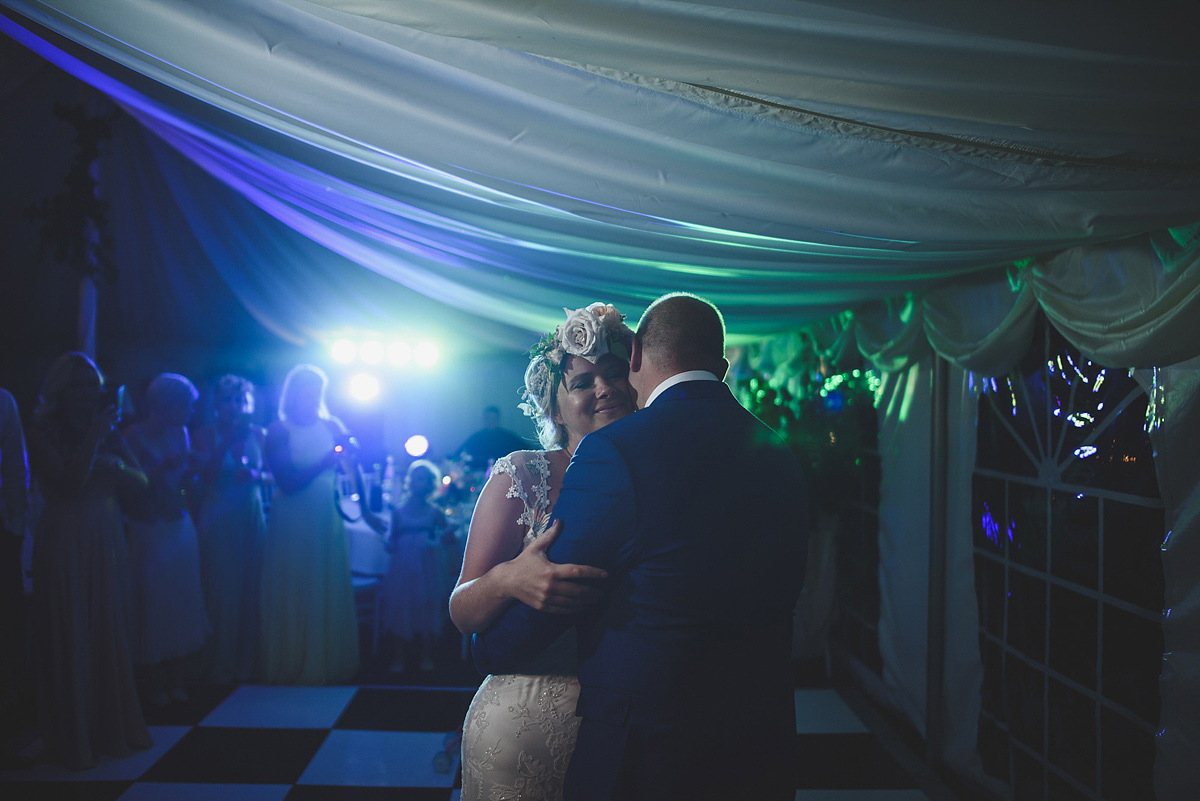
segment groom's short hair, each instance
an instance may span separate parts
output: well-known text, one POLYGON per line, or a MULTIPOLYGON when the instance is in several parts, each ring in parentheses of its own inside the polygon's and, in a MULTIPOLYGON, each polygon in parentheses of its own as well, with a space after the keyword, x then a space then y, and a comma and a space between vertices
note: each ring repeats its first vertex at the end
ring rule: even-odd
POLYGON ((722 315, 711 302, 692 294, 679 292, 665 295, 654 301, 642 316, 635 333, 644 354, 658 365, 678 371, 698 369, 713 371, 725 357, 725 328, 722 315))

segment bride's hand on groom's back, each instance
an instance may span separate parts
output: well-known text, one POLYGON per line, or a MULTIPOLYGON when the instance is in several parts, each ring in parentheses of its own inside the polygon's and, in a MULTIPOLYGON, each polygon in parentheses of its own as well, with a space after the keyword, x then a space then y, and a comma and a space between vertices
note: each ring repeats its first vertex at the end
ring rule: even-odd
POLYGON ((602 596, 602 590, 596 585, 596 581, 607 577, 607 573, 599 568, 582 565, 553 563, 547 558, 545 552, 562 530, 562 521, 555 521, 549 529, 538 537, 508 563, 509 595, 537 610, 557 614, 569 614, 596 603, 602 596))

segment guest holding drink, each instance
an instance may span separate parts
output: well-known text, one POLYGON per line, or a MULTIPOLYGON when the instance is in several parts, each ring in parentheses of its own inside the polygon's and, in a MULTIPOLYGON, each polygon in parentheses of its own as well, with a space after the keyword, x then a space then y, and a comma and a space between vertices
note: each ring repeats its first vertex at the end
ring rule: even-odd
POLYGON ((329 414, 325 404, 326 376, 318 367, 302 364, 292 369, 284 381, 277 420, 268 427, 265 457, 277 485, 268 519, 261 590, 260 675, 268 684, 329 684, 350 679, 359 665, 358 628, 344 524, 334 502, 335 470, 339 464, 357 477, 362 518, 379 534, 386 530, 386 524, 370 510, 363 487, 356 446, 341 422, 329 414))

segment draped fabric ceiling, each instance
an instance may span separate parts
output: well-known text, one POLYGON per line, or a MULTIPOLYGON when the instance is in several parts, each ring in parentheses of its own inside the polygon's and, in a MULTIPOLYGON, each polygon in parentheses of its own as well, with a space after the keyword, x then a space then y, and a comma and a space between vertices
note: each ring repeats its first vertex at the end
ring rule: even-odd
MULTIPOLYGON (((971 383, 962 370, 1002 374, 1024 354, 1036 314, 1043 313, 1091 359, 1121 367, 1176 366, 1200 355, 1200 63, 1192 27, 1169 6, 1017 3, 591 0, 0 0, 0 30, 37 55, 112 98, 125 111, 99 164, 124 283, 119 317, 150 338, 174 328, 210 329, 218 294, 283 342, 310 343, 346 327, 445 329, 471 343, 518 351, 561 319, 560 308, 605 299, 634 317, 664 291, 689 290, 717 302, 750 363, 785 383, 814 349, 831 359, 857 350, 888 373, 881 413, 881 649, 890 700, 921 726, 924 702, 924 560, 928 545, 928 473, 910 459, 928 438, 929 348, 954 362, 956 387, 971 383)), ((1198 541, 1193 454, 1167 451, 1158 464, 1173 539, 1164 552, 1172 617, 1164 626, 1172 661, 1163 683, 1164 735, 1159 738, 1159 797, 1196 797, 1192 756, 1200 739, 1195 642, 1200 594, 1191 544, 1198 541)), ((965 389, 950 421, 961 449, 950 494, 947 676, 949 763, 972 774, 979 679, 968 515, 975 407, 965 389)), ((19 69, 0 82, 1 134, 25 146, 0 156, 6 169, 38 170, 36 135, 16 136, 17 117, 42 101, 41 84, 19 69)), ((1154 373, 1175 417, 1161 431, 1195 430, 1195 371, 1154 373)))
MULTIPOLYGON (((138 246, 138 259, 168 265, 201 260, 268 331, 301 342, 348 321, 442 312, 473 337, 516 349, 556 323, 562 308, 604 298, 635 316, 662 292, 688 289, 721 306, 735 342, 776 337, 882 299, 895 306, 960 279, 1008 288, 1038 260, 1083 247, 1149 249, 1149 238, 1200 220, 1200 62, 1177 21, 1140 11, 1107 8, 1103 19, 1070 16, 1061 6, 1006 4, 983 10, 946 3, 891 4, 864 0, 833 5, 780 0, 668 1, 368 0, 1 0, 0 30, 111 97, 144 127, 125 157, 161 176, 149 213, 188 234, 138 246)), ((1184 271, 1196 295, 1195 258, 1184 271)))

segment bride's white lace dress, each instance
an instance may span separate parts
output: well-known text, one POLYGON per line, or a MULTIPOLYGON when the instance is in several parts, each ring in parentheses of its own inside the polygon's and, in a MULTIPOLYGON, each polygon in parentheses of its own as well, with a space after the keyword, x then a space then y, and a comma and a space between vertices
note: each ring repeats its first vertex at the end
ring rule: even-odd
MULTIPOLYGON (((572 628, 519 674, 486 676, 473 699, 465 719, 462 746, 462 801, 507 801, 511 799, 561 799, 565 774, 575 743, 580 720, 574 715, 580 687, 576 678, 575 632, 572 628)), ((547 527, 550 511, 548 479, 551 467, 541 451, 521 451, 497 460, 492 472, 509 475, 513 482, 507 496, 521 498, 525 510, 518 522, 527 527, 522 548, 527 546, 547 527)))

